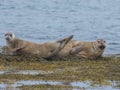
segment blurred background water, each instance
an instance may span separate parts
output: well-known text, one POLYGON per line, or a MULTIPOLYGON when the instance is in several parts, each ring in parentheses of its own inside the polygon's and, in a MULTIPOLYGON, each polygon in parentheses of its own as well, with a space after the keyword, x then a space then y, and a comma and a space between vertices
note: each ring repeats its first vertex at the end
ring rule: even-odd
POLYGON ((105 39, 107 42, 107 47, 105 51, 106 54, 115 54, 120 53, 120 0, 0 0, 0 46, 1 46, 5 45, 4 34, 5 32, 10 31, 15 33, 17 37, 27 40, 39 43, 41 43, 49 41, 54 41, 72 34, 74 35, 74 39, 79 40, 92 41, 101 38, 105 39))

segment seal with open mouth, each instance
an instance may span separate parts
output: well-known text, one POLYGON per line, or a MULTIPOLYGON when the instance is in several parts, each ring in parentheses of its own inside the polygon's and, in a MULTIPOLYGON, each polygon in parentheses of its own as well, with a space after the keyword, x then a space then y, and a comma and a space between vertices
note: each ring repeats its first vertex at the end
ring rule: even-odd
POLYGON ((78 44, 74 45, 71 51, 71 53, 74 53, 72 54, 76 53, 78 54, 74 54, 78 57, 81 58, 94 59, 98 59, 96 58, 101 57, 105 49, 106 45, 106 41, 103 39, 97 39, 96 41, 90 42, 79 41, 79 43, 77 40, 78 44))
POLYGON ((59 53, 60 58, 61 57, 64 57, 71 56, 71 55, 79 58, 94 59, 98 59, 96 58, 101 57, 105 49, 106 45, 106 41, 103 39, 97 39, 96 41, 90 42, 81 41, 77 40, 76 42, 76 40, 72 40, 69 42, 67 44, 59 53))

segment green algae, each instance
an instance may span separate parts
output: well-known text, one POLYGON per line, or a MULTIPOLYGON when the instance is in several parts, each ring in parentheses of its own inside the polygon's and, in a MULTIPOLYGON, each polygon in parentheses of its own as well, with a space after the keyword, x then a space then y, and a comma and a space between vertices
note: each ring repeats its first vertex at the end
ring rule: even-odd
MULTIPOLYGON (((118 58, 101 58, 98 60, 92 60, 78 59, 72 58, 74 59, 55 60, 48 61, 43 59, 39 59, 38 57, 33 57, 15 56, 2 56, 0 59, 0 70, 6 70, 10 71, 15 70, 38 70, 48 72, 53 72, 51 73, 44 73, 42 74, 40 73, 36 75, 26 74, 12 74, 14 73, 7 74, 9 73, 0 74, 0 83, 6 82, 4 83, 10 83, 10 81, 27 80, 49 80, 65 82, 81 81, 82 82, 90 81, 92 87, 93 86, 100 85, 109 86, 111 85, 111 81, 113 81, 117 82, 117 85, 113 87, 118 88, 120 88, 120 59, 118 58)), ((34 85, 32 86, 23 86, 19 87, 22 88, 24 90, 32 87, 35 88, 39 88, 43 87, 43 88, 47 87, 50 88, 55 88, 59 87, 64 88, 74 88, 70 86, 63 87, 65 86, 57 86, 47 85, 49 86, 43 85, 34 85)), ((34 90, 33 88, 32 90, 34 90)))
POLYGON ((76 87, 68 86, 63 85, 65 86, 57 85, 33 85, 29 86, 22 86, 17 88, 21 88, 23 90, 39 90, 44 89, 42 90, 46 89, 53 90, 73 90, 73 89, 86 90, 83 88, 76 87), (51 88, 52 88, 53 89, 51 89, 51 88))

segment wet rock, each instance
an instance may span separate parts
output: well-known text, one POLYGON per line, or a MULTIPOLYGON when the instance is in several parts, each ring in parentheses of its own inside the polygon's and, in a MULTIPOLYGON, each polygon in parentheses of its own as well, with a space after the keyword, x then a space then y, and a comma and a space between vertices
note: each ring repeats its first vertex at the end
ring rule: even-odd
POLYGON ((0 54, 5 55, 10 55, 10 52, 8 47, 6 46, 2 46, 4 47, 0 46, 0 54))

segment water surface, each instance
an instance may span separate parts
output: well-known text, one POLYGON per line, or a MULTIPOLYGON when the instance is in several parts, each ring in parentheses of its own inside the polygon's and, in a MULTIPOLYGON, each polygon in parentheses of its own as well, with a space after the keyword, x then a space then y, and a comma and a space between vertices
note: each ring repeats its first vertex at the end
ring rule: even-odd
MULTIPOLYGON (((97 85, 93 87, 93 85, 92 87, 90 82, 68 82, 68 83, 57 81, 51 81, 37 80, 24 80, 26 81, 22 80, 24 81, 17 81, 12 84, 3 84, 5 83, 0 84, 0 89, 4 90, 5 89, 12 89, 10 88, 14 89, 13 88, 16 90, 22 90, 17 87, 19 87, 25 85, 29 86, 32 85, 58 85, 63 86, 61 85, 65 86, 64 85, 68 86, 72 86, 74 89, 73 90, 80 90, 78 89, 83 90, 103 90, 101 89, 108 90, 120 90, 116 88, 112 88, 117 84, 115 82, 111 82, 111 86, 106 86, 108 87, 104 86, 100 86, 98 85, 97 87, 97 85)), ((69 89, 71 90, 73 89, 69 89)))
POLYGON ((3 37, 5 32, 10 31, 15 33, 17 37, 27 40, 39 43, 50 41, 54 41, 60 38, 62 38, 68 35, 72 34, 74 35, 74 39, 78 40, 82 40, 89 41, 95 40, 98 38, 102 38, 106 40, 107 42, 107 48, 104 53, 113 53, 120 53, 120 39, 119 41, 120 35, 120 4, 119 6, 120 0, 3 0, 1 1, 0 2, 0 46, 5 44, 4 38, 3 37))

